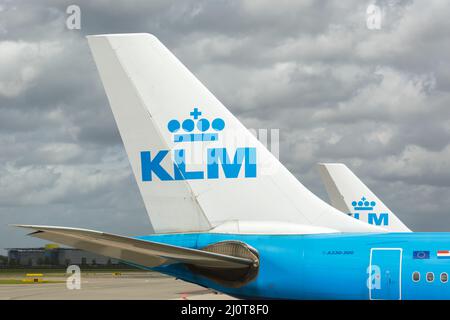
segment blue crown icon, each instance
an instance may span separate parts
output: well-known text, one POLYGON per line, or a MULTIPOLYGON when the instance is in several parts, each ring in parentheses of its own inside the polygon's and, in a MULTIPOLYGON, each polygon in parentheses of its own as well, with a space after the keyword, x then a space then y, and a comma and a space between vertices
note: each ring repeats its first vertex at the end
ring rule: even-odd
POLYGON ((359 211, 363 210, 365 211, 374 210, 372 209, 376 206, 376 202, 374 201, 369 202, 364 196, 363 196, 360 201, 353 201, 352 204, 353 208, 354 206, 354 210, 359 211))
POLYGON ((176 119, 170 120, 167 125, 169 131, 174 134, 174 142, 183 142, 206 141, 218 141, 218 132, 222 131, 225 127, 225 122, 222 118, 217 118, 211 121, 205 118, 199 118, 202 114, 196 106, 191 113, 190 111, 190 115, 194 119, 186 119, 181 122, 176 119), (181 129, 185 131, 182 133, 176 133, 181 129), (211 128, 216 132, 207 132, 211 128))

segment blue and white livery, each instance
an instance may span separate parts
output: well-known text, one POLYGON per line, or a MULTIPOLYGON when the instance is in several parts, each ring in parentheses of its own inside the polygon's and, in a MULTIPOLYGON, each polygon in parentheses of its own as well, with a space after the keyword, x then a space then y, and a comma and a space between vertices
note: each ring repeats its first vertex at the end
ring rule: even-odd
MULTIPOLYGON (((156 234, 137 237, 130 237, 83 229, 47 226, 19 225, 33 230, 33 236, 119 259, 141 268, 154 270, 241 298, 302 299, 450 299, 448 276, 450 269, 450 233, 392 233, 382 222, 373 224, 353 217, 325 203, 302 185, 155 36, 146 34, 89 35, 88 40, 137 183, 156 234)), ((374 195, 364 192, 353 197, 355 211, 373 212, 381 203, 374 195)))

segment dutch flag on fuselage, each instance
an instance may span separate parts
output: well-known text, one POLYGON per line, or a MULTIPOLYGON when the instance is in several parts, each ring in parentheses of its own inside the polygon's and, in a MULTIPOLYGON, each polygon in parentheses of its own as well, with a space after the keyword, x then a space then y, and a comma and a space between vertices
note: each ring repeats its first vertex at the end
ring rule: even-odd
POLYGON ((450 259, 450 250, 438 250, 437 253, 437 257, 441 259, 450 259))

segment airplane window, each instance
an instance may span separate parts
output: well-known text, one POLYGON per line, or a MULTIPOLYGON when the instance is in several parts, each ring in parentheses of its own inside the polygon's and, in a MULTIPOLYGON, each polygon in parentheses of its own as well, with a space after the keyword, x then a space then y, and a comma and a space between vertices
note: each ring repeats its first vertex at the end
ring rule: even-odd
POLYGON ((442 274, 441 272, 440 279, 442 283, 446 283, 448 280, 448 274, 445 272, 443 272, 442 274))
POLYGON ((420 273, 416 271, 417 272, 413 272, 412 278, 414 282, 416 282, 420 281, 420 273))
POLYGON ((429 272, 426 274, 426 278, 427 282, 433 282, 434 280, 434 274, 433 272, 429 272))

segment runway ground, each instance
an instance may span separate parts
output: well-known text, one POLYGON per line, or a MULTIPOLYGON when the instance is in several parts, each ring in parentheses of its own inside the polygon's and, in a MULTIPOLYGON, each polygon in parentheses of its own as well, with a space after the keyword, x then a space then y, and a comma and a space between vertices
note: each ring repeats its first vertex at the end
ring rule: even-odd
MULTIPOLYGON (((126 300, 130 299, 143 300, 163 299, 204 300, 229 300, 233 298, 223 294, 218 294, 202 287, 153 272, 122 272, 121 275, 115 275, 111 272, 106 272, 102 273, 82 273, 81 282, 81 289, 77 290, 67 290, 65 274, 52 274, 44 275, 44 280, 55 281, 61 281, 59 283, 17 284, 0 284, 0 300, 80 300, 84 299, 89 300, 126 300)), ((24 274, 10 274, 4 275, 0 274, 0 283, 8 283, 9 280, 20 280, 26 278, 24 274)))

